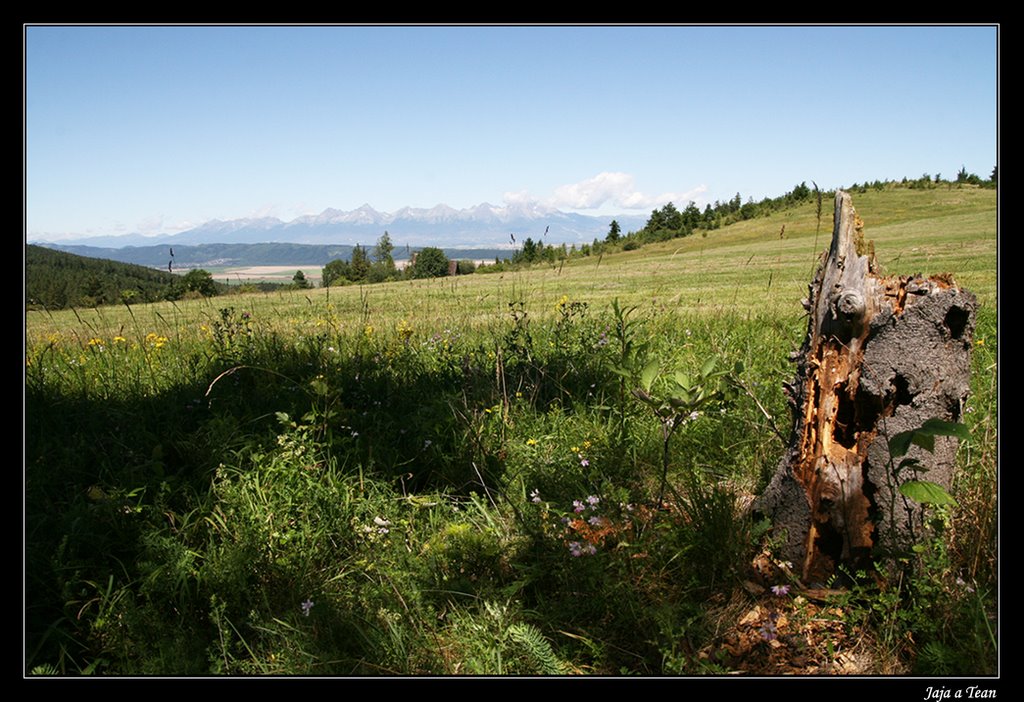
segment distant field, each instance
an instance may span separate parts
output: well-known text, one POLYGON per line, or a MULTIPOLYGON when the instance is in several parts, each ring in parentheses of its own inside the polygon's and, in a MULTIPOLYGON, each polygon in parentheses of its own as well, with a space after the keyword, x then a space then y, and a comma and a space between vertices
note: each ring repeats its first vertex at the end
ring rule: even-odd
POLYGON ((234 267, 211 267, 205 269, 219 282, 224 282, 230 285, 236 285, 248 282, 271 282, 290 283, 297 270, 301 270, 308 281, 318 286, 322 276, 322 267, 294 266, 280 266, 266 265, 264 266, 234 267))

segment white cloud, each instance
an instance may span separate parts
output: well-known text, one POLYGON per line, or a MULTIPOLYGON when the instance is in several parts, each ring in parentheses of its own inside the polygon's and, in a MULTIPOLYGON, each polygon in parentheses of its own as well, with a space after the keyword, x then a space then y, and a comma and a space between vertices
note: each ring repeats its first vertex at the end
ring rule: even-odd
MULTIPOLYGON (((551 197, 543 200, 544 204, 560 209, 583 210, 592 210, 607 207, 635 210, 644 210, 660 207, 671 201, 683 208, 689 201, 698 199, 708 189, 704 184, 688 191, 666 192, 656 195, 648 195, 637 190, 632 174, 620 172, 603 172, 591 178, 576 183, 558 186, 551 197)), ((507 204, 537 202, 540 198, 532 198, 526 190, 506 193, 503 198, 507 204)))
POLYGON ((153 235, 163 233, 165 230, 164 215, 156 215, 145 218, 136 225, 136 231, 144 235, 153 235))
POLYGON ((603 172, 592 178, 573 184, 556 187, 551 203, 555 206, 576 209, 596 209, 608 202, 621 205, 636 194, 633 176, 619 172, 603 172))
POLYGON ((537 199, 529 195, 528 191, 524 190, 518 191, 511 191, 503 194, 503 202, 508 205, 523 204, 532 204, 538 201, 537 199))

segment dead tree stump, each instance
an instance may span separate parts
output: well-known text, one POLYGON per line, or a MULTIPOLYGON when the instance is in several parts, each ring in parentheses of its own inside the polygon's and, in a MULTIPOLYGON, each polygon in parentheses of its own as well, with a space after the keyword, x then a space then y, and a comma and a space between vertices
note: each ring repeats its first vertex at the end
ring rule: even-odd
MULTIPOLYGON (((889 455, 888 438, 900 432, 918 428, 929 418, 958 421, 969 389, 970 359, 977 304, 973 295, 956 287, 950 276, 881 277, 876 271, 873 247, 864 245, 862 224, 847 193, 836 192, 832 243, 814 278, 804 305, 809 315, 808 332, 797 358, 796 380, 784 386, 794 418, 789 447, 766 491, 753 503, 754 512, 771 518, 773 532, 780 537, 783 558, 794 563, 805 584, 825 581, 841 562, 860 568, 884 550, 906 547, 921 533, 923 510, 900 495, 897 484, 913 476, 894 473, 889 455)), ((910 453, 930 469, 923 477, 949 490, 958 442, 952 437, 936 437, 934 452, 930 455, 915 446, 910 453)))

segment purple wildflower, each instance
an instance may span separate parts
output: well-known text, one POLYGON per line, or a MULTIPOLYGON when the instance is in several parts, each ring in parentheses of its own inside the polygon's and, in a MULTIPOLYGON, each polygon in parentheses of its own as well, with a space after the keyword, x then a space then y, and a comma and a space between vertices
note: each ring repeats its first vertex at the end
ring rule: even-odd
POLYGON ((303 615, 308 617, 311 609, 314 605, 314 603, 311 599, 307 598, 301 605, 303 611, 303 615))
POLYGON ((573 508, 575 513, 580 513, 584 511, 585 507, 581 500, 573 500, 573 508))
POLYGON ((777 596, 783 596, 789 594, 790 586, 787 584, 783 584, 781 585, 774 585, 771 589, 773 593, 777 596))
POLYGON ((582 555, 583 551, 580 543, 575 541, 569 543, 568 546, 570 552, 573 557, 578 557, 582 555))
POLYGON ((762 638, 766 641, 771 641, 775 639, 777 635, 777 631, 776 622, 778 618, 778 613, 772 612, 759 629, 762 638))

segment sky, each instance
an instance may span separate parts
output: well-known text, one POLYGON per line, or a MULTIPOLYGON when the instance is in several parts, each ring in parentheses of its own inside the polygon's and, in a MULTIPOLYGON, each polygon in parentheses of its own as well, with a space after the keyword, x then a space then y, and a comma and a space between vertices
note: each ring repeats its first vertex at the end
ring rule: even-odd
POLYGON ((176 233, 212 220, 270 216, 286 221, 329 208, 351 210, 367 204, 384 213, 407 207, 498 205, 533 202, 583 214, 645 214, 671 201, 678 205, 779 196, 803 181, 828 189, 868 180, 916 178, 925 173, 953 178, 961 167, 986 179, 998 161, 997 26, 25 26, 24 28, 25 232, 28 240, 53 241, 84 236, 176 233))

